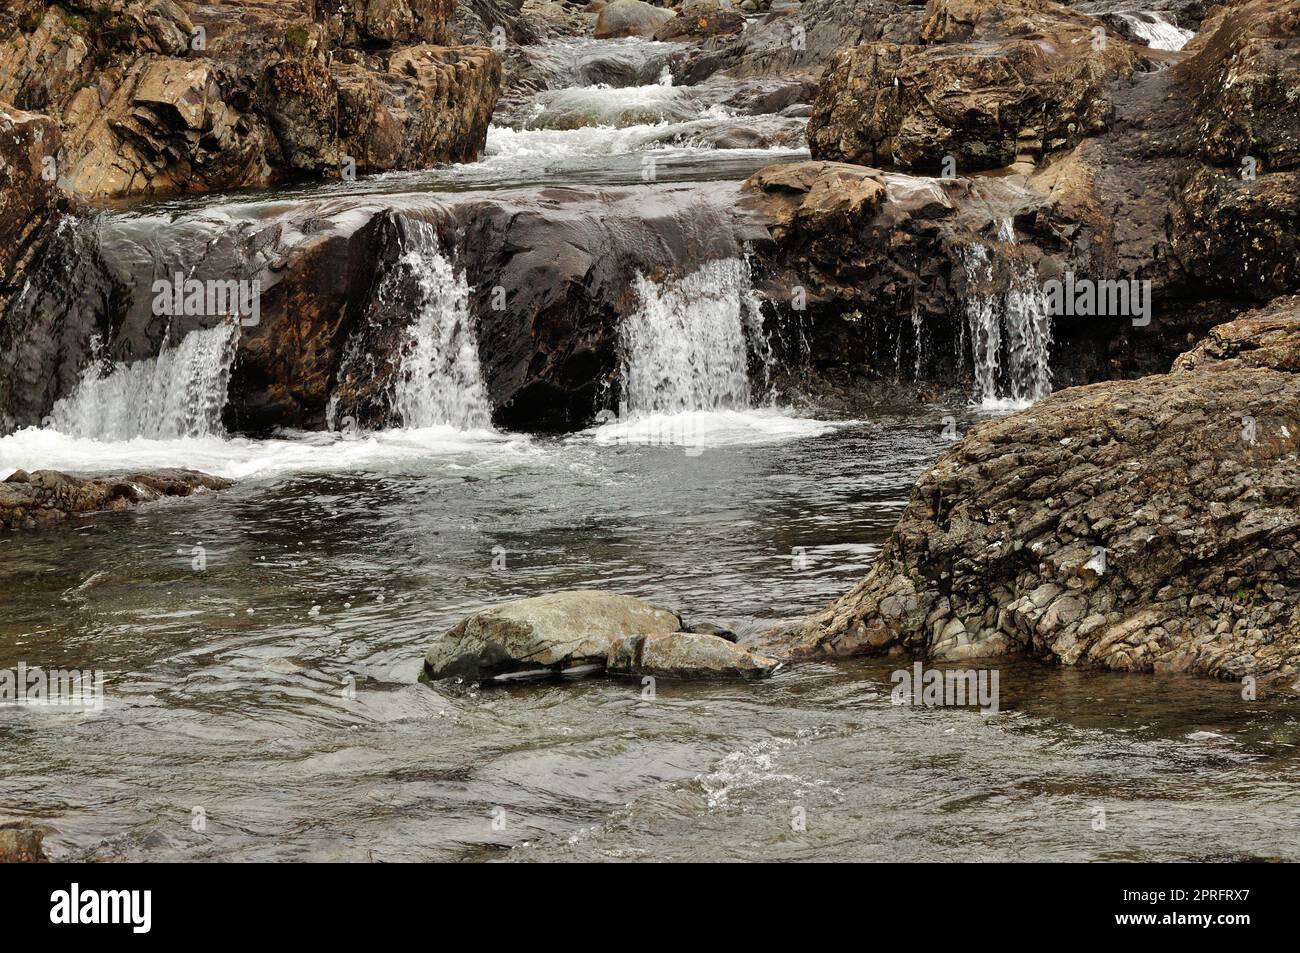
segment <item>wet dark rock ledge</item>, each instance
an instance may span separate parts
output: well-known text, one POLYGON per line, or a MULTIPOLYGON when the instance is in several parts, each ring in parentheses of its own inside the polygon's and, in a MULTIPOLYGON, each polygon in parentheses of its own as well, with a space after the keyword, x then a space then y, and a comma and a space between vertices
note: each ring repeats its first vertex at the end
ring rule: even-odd
POLYGON ((0 528, 8 530, 35 528, 65 519, 72 515, 101 511, 116 511, 168 497, 185 497, 207 490, 220 490, 233 486, 233 481, 188 469, 162 469, 154 471, 110 478, 84 479, 53 470, 17 471, 0 483, 0 528))

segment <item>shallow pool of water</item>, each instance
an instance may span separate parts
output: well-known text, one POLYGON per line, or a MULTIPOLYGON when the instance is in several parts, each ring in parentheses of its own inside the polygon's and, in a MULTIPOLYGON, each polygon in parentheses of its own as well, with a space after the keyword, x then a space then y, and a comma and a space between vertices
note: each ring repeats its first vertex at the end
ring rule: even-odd
POLYGON ((832 425, 767 410, 703 416, 691 425, 691 447, 651 445, 658 430, 617 423, 563 440, 428 430, 339 439, 133 441, 104 445, 31 430, 0 440, 0 469, 38 464, 93 471, 93 453, 122 467, 185 462, 242 479, 228 492, 91 517, 0 540, 0 666, 103 669, 108 702, 98 714, 0 708, 0 814, 48 825, 47 849, 57 859, 623 859, 1161 859, 1254 856, 1297 857, 1299 707, 1287 702, 1242 702, 1238 686, 1202 680, 1063 671, 1030 662, 1000 663, 999 713, 892 705, 891 660, 795 665, 765 684, 659 682, 648 699, 639 680, 605 679, 494 690, 418 684, 422 653, 437 634, 482 604, 572 587, 604 587, 648 598, 745 632, 816 609, 862 578, 921 471, 945 446, 942 408, 925 406, 832 425))

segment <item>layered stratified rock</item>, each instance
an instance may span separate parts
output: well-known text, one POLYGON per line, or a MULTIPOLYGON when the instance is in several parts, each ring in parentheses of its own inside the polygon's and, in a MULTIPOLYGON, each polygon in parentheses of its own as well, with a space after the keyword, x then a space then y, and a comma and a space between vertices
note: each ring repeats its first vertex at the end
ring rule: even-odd
POLYGON ((553 593, 496 606, 468 617, 435 642, 426 655, 423 673, 428 680, 454 679, 505 682, 527 678, 599 673, 677 677, 761 677, 773 673, 779 663, 756 655, 716 635, 685 631, 679 614, 631 597, 600 591, 576 590, 553 593))
POLYGON ((166 0, 127 0, 118 4, 34 5, 26 16, 0 30, 0 99, 57 117, 65 132, 58 170, 62 186, 89 197, 264 185, 285 177, 390 171, 474 158, 482 147, 500 82, 500 64, 490 49, 433 46, 447 41, 451 0, 377 0, 326 11, 311 0, 234 0, 212 5, 166 0))
POLYGON ((232 481, 191 470, 181 469, 165 469, 113 478, 84 479, 51 470, 17 471, 0 483, 0 529, 28 529, 63 520, 74 514, 119 510, 168 497, 185 497, 204 490, 221 490, 233 485, 232 481))
POLYGON ((1073 665, 1293 681, 1300 672, 1300 299, 1290 299, 1222 327, 1164 375, 1064 390, 1022 412, 976 427, 919 482, 903 515, 864 583, 797 630, 772 634, 773 642, 800 657, 906 650, 936 658, 972 658, 1021 651, 1073 665))

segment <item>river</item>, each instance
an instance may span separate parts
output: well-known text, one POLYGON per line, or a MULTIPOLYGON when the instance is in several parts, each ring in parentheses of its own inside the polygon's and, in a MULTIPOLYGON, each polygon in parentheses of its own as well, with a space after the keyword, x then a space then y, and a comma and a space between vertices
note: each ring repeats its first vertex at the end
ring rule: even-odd
MULTIPOLYGON (((402 264, 421 291, 411 354, 394 387, 402 425, 381 431, 285 432, 261 440, 223 432, 219 418, 231 361, 227 329, 192 333, 158 358, 87 377, 45 424, 0 439, 0 478, 19 467, 95 473, 184 465, 239 480, 233 489, 0 538, 0 669, 26 665, 104 670, 107 698, 102 712, 0 709, 0 820, 15 816, 50 828, 45 849, 58 860, 762 860, 1055 860, 1298 859, 1300 704, 1243 701, 1239 684, 1061 669, 1001 660, 998 711, 893 704, 894 659, 798 664, 759 684, 660 682, 650 698, 637 680, 601 679, 494 690, 417 683, 423 652, 438 634, 481 605, 572 587, 610 588, 748 633, 820 608, 864 576, 922 471, 987 407, 886 403, 853 419, 829 419, 773 401, 751 369, 762 364, 742 260, 702 263, 696 278, 638 288, 643 305, 625 329, 628 404, 600 425, 570 436, 529 436, 490 427, 463 282, 450 263, 417 241, 402 264)), ((104 213, 116 225, 198 220, 324 198, 537 189, 559 184, 635 186, 647 182, 733 183, 771 162, 802 158, 798 117, 736 110, 734 88, 675 88, 662 71, 672 44, 579 40, 539 49, 556 87, 504 106, 482 163, 347 182, 126 206, 104 213), (617 61, 622 88, 592 85, 617 61), (715 148, 723 131, 748 148, 715 148)))

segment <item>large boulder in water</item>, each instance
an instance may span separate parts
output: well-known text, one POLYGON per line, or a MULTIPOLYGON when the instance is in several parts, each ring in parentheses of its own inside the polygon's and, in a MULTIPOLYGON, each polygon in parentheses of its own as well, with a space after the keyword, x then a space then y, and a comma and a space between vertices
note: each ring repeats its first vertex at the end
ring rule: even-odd
POLYGON ((484 680, 503 676, 604 668, 611 646, 622 637, 675 633, 683 627, 678 614, 635 598, 608 592, 573 590, 524 599, 487 609, 464 619, 434 643, 425 656, 425 672, 431 679, 460 678, 467 680, 484 680))
POLYGON ((632 597, 601 591, 571 590, 520 600, 478 612, 457 624, 427 651, 423 672, 430 681, 449 678, 501 682, 547 676, 590 674, 607 670, 619 674, 645 674, 681 677, 726 676, 754 677, 771 673, 778 663, 755 656, 718 635, 684 632, 679 614, 632 597))
POLYGON ((615 0, 599 12, 595 26, 595 38, 602 39, 635 36, 653 36, 659 28, 676 16, 673 12, 638 0, 615 0))
POLYGON ((1300 670, 1300 298, 1289 298, 1223 327, 1163 375, 1064 390, 1019 413, 977 426, 923 477, 870 574, 853 591, 793 631, 773 632, 767 642, 797 657, 851 655, 900 649, 935 658, 962 659, 1021 652, 1067 664, 1130 671, 1182 672, 1293 683, 1300 670))

